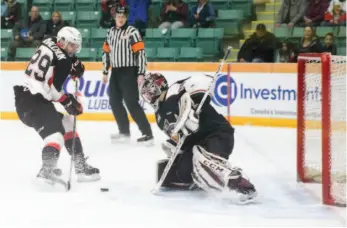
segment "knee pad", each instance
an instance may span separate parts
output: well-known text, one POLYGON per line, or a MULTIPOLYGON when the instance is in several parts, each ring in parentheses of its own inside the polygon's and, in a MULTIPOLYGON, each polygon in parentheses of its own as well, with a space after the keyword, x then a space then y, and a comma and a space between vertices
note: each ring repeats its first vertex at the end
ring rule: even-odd
POLYGON ((56 132, 44 138, 44 146, 47 147, 55 147, 59 152, 64 145, 64 138, 62 133, 58 132, 56 132))

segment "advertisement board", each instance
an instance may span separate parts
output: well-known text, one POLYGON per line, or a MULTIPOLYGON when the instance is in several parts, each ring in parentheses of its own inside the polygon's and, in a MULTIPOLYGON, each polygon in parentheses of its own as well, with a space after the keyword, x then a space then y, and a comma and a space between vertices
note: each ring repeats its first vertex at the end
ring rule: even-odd
MULTIPOLYGON (((222 115, 228 115, 228 104, 229 104, 231 120, 237 124, 243 124, 268 125, 291 126, 295 125, 296 113, 296 72, 282 72, 254 72, 255 65, 260 64, 253 64, 251 72, 231 71, 230 74, 224 70, 220 73, 211 90, 212 98, 212 104, 222 115)), ((102 84, 100 71, 94 69, 92 70, 87 70, 79 82, 78 89, 82 95, 84 110, 84 116, 80 119, 91 120, 112 120, 111 108, 108 101, 109 95, 109 85, 102 84)), ((1 119, 11 119, 16 118, 14 103, 13 86, 22 84, 24 75, 22 70, 8 70, 2 68, 0 79, 0 94, 2 98, 0 103, 1 119)), ((157 70, 153 68, 149 70, 161 73, 167 78, 169 85, 179 80, 190 77, 194 81, 198 83, 204 81, 208 82, 204 85, 207 89, 209 83, 206 75, 214 75, 213 66, 207 71, 195 71, 189 70, 185 71, 179 68, 175 68, 172 62, 172 70, 162 69, 157 70)), ((151 121, 154 120, 153 109, 147 104, 140 100, 140 104, 143 108, 151 121)), ((68 93, 74 93, 74 82, 69 77, 65 82, 63 88, 68 93)), ((61 107, 58 107, 59 111, 63 111, 61 107)))

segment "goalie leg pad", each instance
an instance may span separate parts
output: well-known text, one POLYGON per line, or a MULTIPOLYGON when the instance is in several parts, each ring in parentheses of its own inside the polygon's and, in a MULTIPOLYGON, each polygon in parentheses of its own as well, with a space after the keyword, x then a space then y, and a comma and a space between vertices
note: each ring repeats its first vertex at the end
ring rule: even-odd
POLYGON ((206 192, 211 192, 215 191, 220 192, 235 192, 239 194, 239 200, 244 202, 248 201, 252 199, 256 196, 256 191, 253 185, 249 180, 243 177, 243 173, 241 169, 236 167, 232 168, 229 165, 227 160, 216 155, 208 152, 203 148, 199 146, 195 146, 193 149, 193 168, 192 177, 195 183, 206 192))
POLYGON ((195 183, 201 188, 208 192, 212 190, 223 191, 226 184, 225 185, 226 177, 232 172, 228 166, 228 161, 223 158, 208 152, 203 148, 199 146, 193 146, 193 171, 192 176, 195 183))

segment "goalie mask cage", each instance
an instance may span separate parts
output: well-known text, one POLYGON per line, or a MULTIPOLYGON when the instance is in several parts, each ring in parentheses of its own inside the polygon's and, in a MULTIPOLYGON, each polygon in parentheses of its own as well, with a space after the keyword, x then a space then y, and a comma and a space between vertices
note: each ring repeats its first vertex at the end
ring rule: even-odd
POLYGON ((298 181, 306 183, 322 183, 322 198, 324 204, 340 206, 346 206, 346 56, 333 56, 328 53, 317 54, 302 54, 298 56, 297 119, 297 165, 298 181))

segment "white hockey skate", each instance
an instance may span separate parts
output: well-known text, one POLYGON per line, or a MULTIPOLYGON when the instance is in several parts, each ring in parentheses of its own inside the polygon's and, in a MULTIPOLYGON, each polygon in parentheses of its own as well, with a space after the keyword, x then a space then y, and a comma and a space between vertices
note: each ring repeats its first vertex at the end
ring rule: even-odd
POLYGON ((111 134, 111 143, 115 144, 120 143, 130 143, 131 140, 130 135, 131 134, 125 134, 120 133, 116 134, 111 134))

